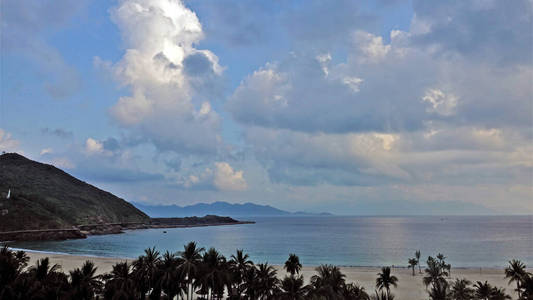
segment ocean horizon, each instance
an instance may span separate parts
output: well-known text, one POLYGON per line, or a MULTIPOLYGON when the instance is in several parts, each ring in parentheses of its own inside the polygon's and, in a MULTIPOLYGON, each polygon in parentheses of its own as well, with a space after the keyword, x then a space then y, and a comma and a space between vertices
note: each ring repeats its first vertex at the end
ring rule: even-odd
POLYGON ((533 265, 533 216, 529 215, 510 216, 306 216, 253 217, 254 224, 181 228, 129 230, 122 234, 90 236, 86 239, 58 241, 30 241, 9 243, 10 247, 44 252, 101 257, 135 258, 143 253, 144 249, 154 247, 161 252, 169 251, 173 252, 180 251, 187 242, 196 241, 198 245, 207 249, 213 247, 229 258, 237 249, 244 249, 254 261, 282 265, 290 253, 298 254, 303 265, 312 266, 326 264, 367 267, 388 266, 406 267, 408 258, 413 257, 416 250, 421 250, 423 263, 429 255, 434 256, 442 252, 454 268, 470 268, 479 267, 502 268, 512 259, 519 259, 528 265, 533 265))

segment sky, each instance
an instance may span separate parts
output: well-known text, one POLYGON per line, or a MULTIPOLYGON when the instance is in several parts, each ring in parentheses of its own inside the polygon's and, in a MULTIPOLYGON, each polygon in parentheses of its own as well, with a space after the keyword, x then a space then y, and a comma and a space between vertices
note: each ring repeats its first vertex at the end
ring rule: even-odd
POLYGON ((219 201, 266 204, 288 210, 357 215, 448 214, 533 214, 533 2, 529 0, 503 1, 490 0, 454 1, 390 0, 364 1, 280 0, 264 1, 238 0, 76 0, 35 1, 1 0, 0 151, 17 152, 30 158, 56 166, 81 179, 135 203, 184 205, 219 201))

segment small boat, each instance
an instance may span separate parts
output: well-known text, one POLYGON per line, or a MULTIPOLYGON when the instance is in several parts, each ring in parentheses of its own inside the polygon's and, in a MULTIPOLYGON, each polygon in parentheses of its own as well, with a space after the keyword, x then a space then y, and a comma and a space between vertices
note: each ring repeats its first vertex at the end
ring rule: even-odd
POLYGON ((8 193, 6 197, 6 199, 10 199, 10 190, 9 188, 8 193))
POLYGON ((163 231, 163 233, 167 233, 167 231, 163 231))

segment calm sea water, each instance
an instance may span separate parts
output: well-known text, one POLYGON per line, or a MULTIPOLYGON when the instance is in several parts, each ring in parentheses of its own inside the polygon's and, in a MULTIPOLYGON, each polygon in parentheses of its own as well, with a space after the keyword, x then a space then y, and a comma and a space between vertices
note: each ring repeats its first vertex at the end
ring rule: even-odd
POLYGON ((154 246, 161 251, 181 251, 184 244, 194 240, 204 247, 214 247, 227 256, 231 255, 237 248, 246 250, 255 262, 284 263, 289 253, 297 253, 304 265, 317 265, 325 263, 338 265, 361 266, 406 265, 408 258, 413 257, 415 250, 420 249, 423 257, 441 252, 447 256, 450 263, 456 267, 504 267, 511 258, 520 259, 529 266, 533 266, 533 216, 418 217, 289 217, 253 218, 257 224, 190 228, 136 230, 117 235, 91 236, 86 239, 51 242, 22 242, 10 245, 19 248, 82 255, 133 258, 141 254, 145 248, 154 246))

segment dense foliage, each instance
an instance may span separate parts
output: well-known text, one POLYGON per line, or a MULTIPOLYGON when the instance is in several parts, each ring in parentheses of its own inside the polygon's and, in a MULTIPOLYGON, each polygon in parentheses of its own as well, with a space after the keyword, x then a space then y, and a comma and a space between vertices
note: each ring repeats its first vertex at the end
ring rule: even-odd
POLYGON ((150 218, 128 202, 82 181, 51 165, 36 162, 16 153, 0 154, 0 196, 3 200, 1 209, 8 213, 3 215, 0 224, 0 231, 36 230, 57 228, 62 229, 84 224, 119 223, 129 222, 150 223, 150 218), (4 200, 9 190, 12 196, 9 201, 4 200))
MULTIPOLYGON (((297 255, 291 254, 284 265, 287 274, 281 281, 275 268, 267 263, 254 264, 242 250, 238 250, 228 259, 213 248, 206 250, 197 246, 195 242, 189 242, 182 251, 175 253, 166 252, 162 254, 154 248, 146 249, 144 253, 131 263, 121 262, 114 265, 111 272, 97 276, 97 269, 92 262, 86 261, 82 266, 65 274, 60 270, 60 266, 51 264, 48 258, 38 260, 34 266, 28 267, 29 257, 22 251, 12 251, 6 246, 0 249, 0 299, 184 299, 202 299, 206 300, 227 299, 335 300, 387 300, 396 298, 392 291, 399 283, 398 278, 392 274, 391 268, 383 267, 376 277, 376 290, 371 294, 358 284, 346 282, 345 276, 337 266, 323 265, 316 268, 316 274, 311 277, 307 286, 300 272, 302 266, 297 255)), ((474 284, 464 279, 449 280, 450 265, 446 264, 444 255, 438 255, 437 258, 428 257, 423 281, 428 287, 428 299, 459 300, 491 300, 510 299, 503 289, 494 287, 486 282, 478 282, 474 284)), ((521 262, 513 260, 505 271, 506 277, 515 284, 521 300, 533 298, 533 278, 521 262)))

